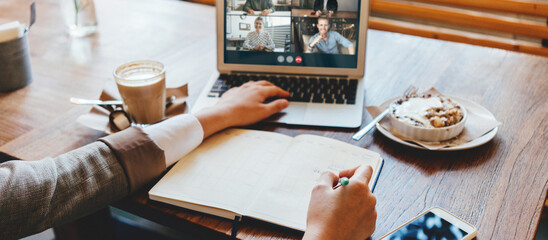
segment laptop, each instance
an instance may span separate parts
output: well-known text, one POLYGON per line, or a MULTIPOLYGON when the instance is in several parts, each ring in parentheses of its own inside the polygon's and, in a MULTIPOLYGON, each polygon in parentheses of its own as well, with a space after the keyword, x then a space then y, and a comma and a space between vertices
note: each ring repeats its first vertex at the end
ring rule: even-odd
POLYGON ((364 84, 365 58, 369 8, 369 0, 346 0, 328 4, 315 3, 323 0, 308 1, 304 0, 217 0, 217 64, 218 72, 209 79, 190 112, 196 112, 206 107, 214 105, 223 94, 232 87, 237 87, 248 81, 267 80, 291 93, 289 99, 289 107, 266 121, 297 125, 356 128, 361 125, 364 106, 364 84))

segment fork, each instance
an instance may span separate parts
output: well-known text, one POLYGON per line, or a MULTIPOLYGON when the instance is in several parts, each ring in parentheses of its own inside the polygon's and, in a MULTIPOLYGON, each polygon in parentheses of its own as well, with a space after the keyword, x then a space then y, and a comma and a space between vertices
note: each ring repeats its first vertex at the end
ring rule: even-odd
MULTIPOLYGON (((389 113, 389 108, 387 108, 380 114, 376 117, 369 123, 355 134, 351 138, 357 141, 358 141, 368 132, 389 113)), ((417 88, 415 86, 411 85, 405 91, 403 95, 404 98, 411 95, 416 93, 417 92, 417 88)))

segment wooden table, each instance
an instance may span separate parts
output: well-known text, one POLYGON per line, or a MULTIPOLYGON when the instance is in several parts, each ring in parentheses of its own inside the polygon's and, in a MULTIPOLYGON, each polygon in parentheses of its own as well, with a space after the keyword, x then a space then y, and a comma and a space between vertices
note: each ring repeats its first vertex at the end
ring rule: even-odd
MULTIPOLYGON (((386 161, 376 187, 378 219, 374 240, 431 206, 441 206, 478 227, 478 239, 533 239, 535 234, 548 187, 548 151, 545 144, 548 140, 548 58, 539 57, 506 51, 370 30, 368 39, 366 73, 366 105, 377 105, 389 98, 399 95, 411 84, 423 89, 434 87, 446 94, 465 98, 477 102, 488 109, 503 123, 494 139, 481 147, 457 152, 431 152, 403 146, 388 139, 375 130, 358 142, 352 141, 351 136, 356 130, 259 124, 252 128, 280 132, 292 136, 305 133, 323 135, 351 143, 380 153, 386 161)), ((209 75, 215 70, 215 13, 212 7, 177 1, 157 0, 95 0, 99 23, 99 33, 89 38, 71 39, 65 35, 58 3, 54 0, 37 1, 38 19, 29 36, 34 82, 25 88, 9 93, 0 94, 0 152, 10 156, 27 160, 57 155, 93 141, 103 134, 86 128, 73 121, 90 108, 68 104, 71 96, 97 98, 104 83, 113 80, 111 73, 118 64, 135 59, 155 59, 167 64, 170 85, 189 81, 191 98, 195 99, 209 75)), ((136 214, 183 231, 212 238, 230 235, 232 222, 149 201, 146 195, 147 188, 115 205, 136 214)), ((238 238, 253 238, 260 239, 283 238, 296 239, 302 236, 297 232, 258 222, 246 220, 239 225, 238 238)), ((27 8, 22 1, 1 1, 0 6, 0 21, 27 19, 27 8)), ((363 126, 372 119, 369 114, 364 113, 363 126)))

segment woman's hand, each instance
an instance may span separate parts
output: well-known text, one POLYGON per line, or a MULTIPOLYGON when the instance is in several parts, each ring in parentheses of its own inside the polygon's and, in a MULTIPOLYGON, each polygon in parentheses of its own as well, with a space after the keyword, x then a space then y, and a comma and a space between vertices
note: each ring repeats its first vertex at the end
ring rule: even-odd
POLYGON ((290 96, 289 92, 285 91, 269 82, 263 80, 261 81, 244 83, 241 87, 233 88, 223 94, 216 105, 202 110, 195 114, 204 129, 204 138, 214 133, 229 127, 238 126, 243 126, 255 123, 265 119, 275 113, 279 112, 287 107, 289 103, 287 99, 278 99, 269 103, 264 103, 265 100, 272 97, 278 97, 285 98, 290 96))
POLYGON ((265 47, 263 44, 259 44, 253 48, 253 50, 258 51, 262 51, 266 48, 265 47))
POLYGON ((254 15, 255 13, 253 9, 248 9, 247 13, 248 11, 248 14, 254 15))
POLYGON ((372 168, 367 165, 362 165, 355 168, 341 171, 338 176, 331 172, 323 172, 317 185, 313 190, 308 210, 306 231, 303 239, 339 239, 343 240, 352 239, 365 239, 373 234, 375 228, 377 213, 375 209, 376 199, 369 189, 368 184, 372 176, 372 168), (348 177, 350 181, 348 185, 339 187, 335 189, 332 188, 338 181, 339 177, 348 177))

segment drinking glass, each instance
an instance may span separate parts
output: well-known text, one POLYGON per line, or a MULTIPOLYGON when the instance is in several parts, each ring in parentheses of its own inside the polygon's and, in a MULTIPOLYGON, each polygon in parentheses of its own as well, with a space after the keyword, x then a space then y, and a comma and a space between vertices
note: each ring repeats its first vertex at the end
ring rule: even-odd
POLYGON ((97 30, 97 23, 94 4, 93 0, 61 0, 61 5, 62 11, 64 15, 65 20, 66 30, 68 34, 74 37, 81 37, 89 35, 95 33, 97 30))
POLYGON ((144 61, 136 61, 123 64, 116 68, 113 74, 117 84, 119 92, 123 101, 123 108, 129 115, 134 125, 140 126, 144 126, 155 123, 164 119, 165 114, 166 94, 165 78, 166 68, 162 63, 154 61, 142 60, 144 61))

